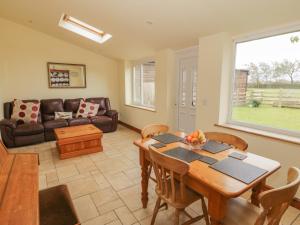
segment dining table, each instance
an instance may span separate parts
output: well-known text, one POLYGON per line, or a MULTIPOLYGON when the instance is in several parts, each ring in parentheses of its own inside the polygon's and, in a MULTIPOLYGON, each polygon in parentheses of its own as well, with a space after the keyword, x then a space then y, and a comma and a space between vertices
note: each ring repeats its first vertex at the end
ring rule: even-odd
MULTIPOLYGON (((238 152, 247 156, 248 157, 242 161, 244 162, 263 169, 267 171, 267 172, 250 183, 245 183, 232 177, 218 171, 212 168, 207 164, 198 160, 193 161, 189 163, 190 168, 185 181, 185 185, 200 194, 207 198, 208 206, 208 212, 210 219, 211 225, 221 225, 226 215, 227 204, 230 199, 238 197, 251 189, 251 203, 255 205, 259 206, 259 201, 258 196, 264 189, 267 178, 281 167, 280 163, 271 159, 246 151, 237 150, 233 147, 215 154, 206 151, 200 148, 195 150, 190 144, 179 141, 168 144, 156 150, 160 152, 164 152, 179 147, 191 150, 202 155, 211 157, 219 161, 228 158, 228 155, 234 152, 238 152)), ((139 152, 139 157, 141 169, 141 199, 143 208, 147 208, 148 198, 149 170, 151 163, 149 152, 149 146, 158 142, 151 138, 142 138, 134 141, 134 145, 138 146, 139 152)), ((171 133, 175 135, 183 138, 187 135, 180 131, 171 133)))

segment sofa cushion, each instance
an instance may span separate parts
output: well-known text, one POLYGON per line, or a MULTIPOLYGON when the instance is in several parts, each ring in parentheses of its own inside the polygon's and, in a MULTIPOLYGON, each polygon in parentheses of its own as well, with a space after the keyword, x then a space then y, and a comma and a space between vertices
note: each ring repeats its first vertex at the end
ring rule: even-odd
POLYGON ((97 113, 99 108, 99 104, 90 102, 86 102, 83 100, 81 100, 80 105, 78 111, 76 115, 76 118, 84 118, 96 116, 97 113))
POLYGON ((75 126, 79 125, 90 124, 91 122, 89 118, 75 118, 68 120, 69 126, 75 126))
POLYGON ((32 123, 36 123, 38 122, 38 118, 40 106, 40 103, 38 102, 27 102, 20 100, 14 100, 13 105, 13 111, 11 117, 12 119, 17 121, 17 124, 32 123))
POLYGON ((13 131, 14 132, 14 136, 27 136, 32 135, 39 134, 44 132, 44 128, 42 124, 38 123, 32 123, 30 124, 21 124, 16 127, 13 131))
POLYGON ((81 99, 82 98, 79 98, 75 99, 66 99, 64 102, 64 111, 71 112, 73 113, 73 117, 75 117, 77 112, 78 111, 81 99))
POLYGON ((92 123, 97 124, 108 124, 112 123, 112 118, 111 118, 107 116, 93 116, 95 117, 91 117, 90 119, 92 123))
POLYGON ((53 120, 45 122, 44 123, 44 127, 46 131, 55 129, 56 128, 66 127, 68 126, 68 122, 66 120, 62 119, 57 119, 59 120, 53 120))
POLYGON ((48 99, 44 100, 41 100, 41 109, 42 117, 43 121, 47 121, 54 120, 55 118, 55 112, 62 112, 64 111, 63 104, 63 100, 61 99, 48 99))
POLYGON ((99 108, 97 114, 97 116, 100 116, 105 114, 108 109, 109 111, 109 107, 108 102, 106 98, 101 98, 102 97, 98 98, 88 98, 87 97, 86 102, 90 102, 94 103, 99 104, 99 108))
POLYGON ((60 119, 72 119, 73 117, 72 112, 55 112, 55 120, 60 119))

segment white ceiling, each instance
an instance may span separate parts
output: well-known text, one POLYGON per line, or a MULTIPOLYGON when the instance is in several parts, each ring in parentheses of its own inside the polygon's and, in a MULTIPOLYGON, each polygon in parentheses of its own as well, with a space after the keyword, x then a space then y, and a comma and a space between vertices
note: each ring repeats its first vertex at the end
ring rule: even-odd
POLYGON ((128 59, 135 59, 152 55, 155 51, 166 48, 177 49, 195 45, 199 37, 219 32, 225 31, 236 34, 292 22, 300 20, 300 0, 46 0, 0 0, 0 16, 56 37, 101 54, 115 58, 128 59), (101 29, 113 35, 112 39, 101 45, 65 30, 57 26, 59 18, 63 12, 101 29), (147 24, 146 21, 152 21, 152 25, 147 24))

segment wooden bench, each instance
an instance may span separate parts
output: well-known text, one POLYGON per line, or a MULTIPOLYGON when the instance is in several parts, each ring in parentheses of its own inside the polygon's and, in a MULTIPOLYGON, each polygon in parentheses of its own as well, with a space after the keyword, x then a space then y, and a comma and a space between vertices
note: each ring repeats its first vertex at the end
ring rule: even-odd
POLYGON ((34 153, 22 153, 12 154, 8 153, 2 142, 0 140, 0 225, 40 225, 80 225, 79 221, 72 202, 66 185, 61 185, 51 188, 43 190, 39 192, 38 183, 38 154, 34 153))
POLYGON ((33 153, 15 154, 9 154, 0 140, 0 225, 18 225, 22 224, 31 225, 35 225, 39 224, 39 216, 38 193, 38 154, 33 153))

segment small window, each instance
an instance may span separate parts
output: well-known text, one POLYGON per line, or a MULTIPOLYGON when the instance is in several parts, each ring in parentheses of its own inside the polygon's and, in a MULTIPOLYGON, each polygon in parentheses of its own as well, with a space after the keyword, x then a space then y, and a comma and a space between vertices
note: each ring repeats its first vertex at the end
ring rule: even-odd
POLYGON ((230 108, 229 123, 256 128, 263 130, 295 136, 300 136, 300 32, 292 32, 271 36, 259 39, 236 43, 235 72, 232 95, 232 103, 230 108))
POLYGON ((59 26, 85 37, 89 39, 97 42, 102 44, 103 43, 108 40, 113 36, 107 33, 106 33, 101 30, 81 21, 75 18, 65 14, 63 14, 59 22, 59 26))
POLYGON ((155 62, 151 60, 145 62, 136 64, 133 66, 132 73, 132 102, 131 104, 138 106, 140 106, 154 109, 155 91, 155 62))

